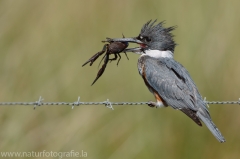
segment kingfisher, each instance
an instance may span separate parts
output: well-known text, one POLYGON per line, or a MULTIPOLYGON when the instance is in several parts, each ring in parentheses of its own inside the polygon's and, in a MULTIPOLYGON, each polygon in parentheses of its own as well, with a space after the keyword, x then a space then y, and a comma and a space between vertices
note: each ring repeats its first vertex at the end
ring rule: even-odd
POLYGON ((168 27, 163 27, 164 21, 156 24, 156 20, 152 22, 151 20, 144 24, 140 32, 140 33, 137 37, 129 38, 109 39, 109 41, 133 42, 139 44, 139 47, 124 49, 128 52, 133 52, 139 54, 138 64, 137 64, 139 73, 142 77, 145 84, 148 88, 150 92, 155 96, 156 102, 150 101, 148 103, 149 106, 158 108, 163 107, 167 107, 169 106, 184 113, 194 121, 197 125, 202 126, 202 122, 204 123, 219 142, 223 143, 225 140, 221 133, 212 120, 209 112, 207 103, 202 97, 199 92, 197 87, 194 82, 190 76, 189 72, 178 62, 174 60, 174 50, 177 44, 174 42, 172 31, 175 30, 176 26, 168 27))

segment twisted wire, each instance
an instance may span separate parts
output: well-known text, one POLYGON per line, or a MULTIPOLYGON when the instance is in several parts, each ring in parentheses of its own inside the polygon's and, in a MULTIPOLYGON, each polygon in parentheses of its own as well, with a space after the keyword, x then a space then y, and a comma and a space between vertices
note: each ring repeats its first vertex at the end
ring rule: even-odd
MULTIPOLYGON (((34 106, 34 110, 37 106, 50 105, 48 106, 55 105, 63 105, 72 106, 72 110, 74 107, 74 106, 87 105, 104 105, 109 108, 113 110, 112 104, 113 105, 146 105, 150 102, 111 102, 107 99, 106 101, 100 102, 82 102, 80 101, 80 97, 77 98, 79 99, 75 102, 42 102, 44 99, 40 96, 38 101, 32 102, 0 102, 0 106, 10 106, 23 105, 27 106, 32 105, 34 106)), ((207 104, 240 104, 240 97, 238 101, 206 101, 206 98, 204 99, 207 104)))

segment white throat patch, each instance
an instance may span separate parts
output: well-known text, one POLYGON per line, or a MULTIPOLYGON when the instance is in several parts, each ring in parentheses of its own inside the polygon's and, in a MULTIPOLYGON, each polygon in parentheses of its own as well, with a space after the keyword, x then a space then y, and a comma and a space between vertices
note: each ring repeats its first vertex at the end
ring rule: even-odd
POLYGON ((158 58, 173 58, 173 53, 171 51, 167 50, 168 51, 153 50, 145 50, 145 53, 142 54, 142 56, 147 55, 151 57, 158 58))

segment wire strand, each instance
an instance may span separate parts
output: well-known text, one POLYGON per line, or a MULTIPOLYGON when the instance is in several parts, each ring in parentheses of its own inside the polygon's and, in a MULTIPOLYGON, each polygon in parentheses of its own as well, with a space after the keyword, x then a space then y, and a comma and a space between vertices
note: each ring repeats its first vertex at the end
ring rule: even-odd
MULTIPOLYGON (((49 105, 47 106, 58 105, 63 105, 72 106, 72 110, 75 106, 86 105, 105 105, 106 107, 111 109, 114 110, 113 107, 113 105, 120 105, 118 106, 125 105, 146 105, 150 102, 110 102, 108 98, 106 101, 100 102, 80 102, 80 97, 77 98, 79 99, 75 102, 42 102, 44 99, 40 96, 38 100, 39 101, 31 102, 0 102, 0 106, 13 106, 20 105, 29 106, 33 105, 34 106, 34 110, 37 106, 49 105)), ((204 101, 208 104, 239 104, 240 106, 240 97, 238 101, 206 101, 206 98, 204 98, 204 101)))

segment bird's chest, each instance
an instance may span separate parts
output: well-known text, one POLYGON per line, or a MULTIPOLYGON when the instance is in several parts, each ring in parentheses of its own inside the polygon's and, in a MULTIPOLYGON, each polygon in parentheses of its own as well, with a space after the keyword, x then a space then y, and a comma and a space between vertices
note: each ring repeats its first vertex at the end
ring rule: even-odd
MULTIPOLYGON (((145 51, 140 57, 138 61, 138 69, 140 74, 142 75, 144 70, 142 69, 145 68, 145 65, 153 65, 148 63, 151 61, 155 63, 159 62, 159 59, 172 58, 173 58, 173 53, 171 51, 167 50, 168 51, 152 50, 145 50, 145 51), (147 60, 150 59, 152 60, 147 60)), ((161 67, 161 66, 157 64, 156 66, 161 67)), ((154 68, 152 69, 156 69, 158 68, 154 68)))
POLYGON ((144 59, 140 57, 138 60, 138 70, 140 75, 143 75, 144 65, 144 59))
POLYGON ((153 91, 150 85, 148 84, 146 74, 146 67, 145 58, 141 56, 138 61, 138 69, 139 73, 142 77, 149 90, 149 91, 153 93, 153 91))

